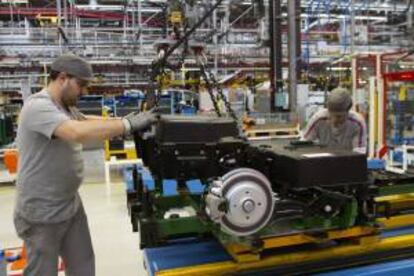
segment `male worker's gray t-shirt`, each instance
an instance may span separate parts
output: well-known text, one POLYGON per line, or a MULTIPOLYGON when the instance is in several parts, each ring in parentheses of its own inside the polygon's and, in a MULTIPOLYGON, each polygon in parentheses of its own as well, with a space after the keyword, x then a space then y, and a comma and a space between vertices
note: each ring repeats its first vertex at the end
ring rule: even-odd
POLYGON ((17 183, 17 197, 15 214, 30 222, 37 223, 54 223, 64 221, 74 216, 82 203, 78 193, 78 189, 83 179, 83 160, 81 156, 82 145, 64 141, 53 136, 55 129, 65 121, 71 119, 71 115, 58 105, 54 103, 48 92, 44 90, 27 98, 20 114, 17 136, 17 145, 19 153, 19 163, 17 183))
POLYGON ((333 148, 345 150, 361 149, 366 147, 367 140, 366 133, 366 125, 362 116, 354 111, 349 111, 345 122, 340 128, 334 128, 329 119, 329 111, 326 109, 320 109, 310 120, 304 132, 303 138, 306 140, 315 141, 323 145, 333 148))

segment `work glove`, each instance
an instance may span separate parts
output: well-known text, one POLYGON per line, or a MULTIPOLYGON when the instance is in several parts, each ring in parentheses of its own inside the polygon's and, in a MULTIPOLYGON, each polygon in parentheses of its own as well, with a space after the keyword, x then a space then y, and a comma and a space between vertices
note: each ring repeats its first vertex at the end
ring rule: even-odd
POLYGON ((156 122, 159 116, 154 110, 149 110, 151 111, 139 112, 134 112, 129 114, 122 118, 122 121, 124 125, 125 129, 125 134, 132 134, 134 133, 143 131, 147 129, 156 122))

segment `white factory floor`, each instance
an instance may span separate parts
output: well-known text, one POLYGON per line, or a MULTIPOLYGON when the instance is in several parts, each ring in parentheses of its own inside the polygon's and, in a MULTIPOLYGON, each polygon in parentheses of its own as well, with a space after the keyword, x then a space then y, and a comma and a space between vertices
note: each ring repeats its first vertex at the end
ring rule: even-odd
MULTIPOLYGON (((112 185, 111 194, 107 195, 104 182, 96 183, 84 183, 81 187, 80 192, 87 214, 95 252, 96 262, 96 276, 110 276, 117 275, 129 276, 146 275, 143 265, 143 260, 141 252, 139 248, 139 238, 138 233, 133 233, 126 207, 125 186, 119 177, 112 185)), ((7 248, 21 246, 21 242, 15 233, 12 218, 15 188, 12 184, 4 185, 0 185, 0 248, 7 248)))

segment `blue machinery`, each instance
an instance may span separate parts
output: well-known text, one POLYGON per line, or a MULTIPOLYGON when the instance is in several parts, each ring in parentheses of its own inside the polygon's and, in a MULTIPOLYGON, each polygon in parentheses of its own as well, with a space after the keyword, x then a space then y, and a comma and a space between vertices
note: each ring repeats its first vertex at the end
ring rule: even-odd
MULTIPOLYGON (((369 228, 357 227, 343 230, 329 231, 323 235, 302 234, 269 239, 268 243, 279 243, 274 252, 258 257, 254 255, 235 255, 216 240, 183 239, 172 241, 167 245, 154 248, 143 249, 144 263, 149 275, 165 275, 169 276, 182 275, 297 275, 306 272, 306 274, 333 275, 414 275, 414 215, 409 213, 398 216, 378 219, 378 224, 382 225, 382 233, 370 233, 369 228), (329 246, 334 239, 344 237, 336 246, 329 246)), ((402 188, 399 196, 385 194, 376 200, 392 203, 390 208, 402 208, 414 203, 414 194, 404 194, 402 188)), ((154 182, 148 171, 140 169, 145 185, 150 190, 154 188, 154 182)), ((196 181, 187 184, 191 193, 203 193, 203 186, 196 181)), ((165 194, 174 195, 176 190, 173 184, 164 182, 165 194)), ((125 172, 127 190, 133 189, 131 170, 125 172)))
MULTIPOLYGON (((149 275, 163 275, 167 276, 184 275, 220 275, 224 274, 237 275, 275 275, 300 274, 300 270, 303 274, 334 275, 414 275, 414 258, 398 259, 404 257, 403 252, 393 260, 385 255, 381 256, 370 252, 369 246, 357 245, 337 248, 333 250, 323 249, 311 251, 302 251, 302 253, 287 253, 281 256, 270 256, 257 262, 237 264, 219 243, 215 241, 196 242, 182 241, 169 246, 144 250, 144 262, 149 275), (347 268, 341 267, 352 259, 352 254, 345 254, 358 250, 364 251, 366 260, 377 258, 378 264, 364 265, 361 256, 355 267, 347 268), (329 253, 337 256, 335 262, 326 258, 329 253), (245 272, 252 268, 256 271, 245 272), (307 260, 307 264, 302 263, 307 260)), ((414 238, 414 227, 398 230, 383 232, 383 247, 397 245, 406 240, 414 238)), ((407 252, 407 256, 413 255, 407 252)))

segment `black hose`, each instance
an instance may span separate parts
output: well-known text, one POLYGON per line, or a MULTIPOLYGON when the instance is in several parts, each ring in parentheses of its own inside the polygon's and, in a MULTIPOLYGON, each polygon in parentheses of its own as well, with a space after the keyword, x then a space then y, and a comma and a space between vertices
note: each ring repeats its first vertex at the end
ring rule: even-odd
POLYGON ((65 44, 69 44, 69 41, 62 27, 60 26, 57 27, 60 37, 61 36, 64 41, 65 44))

